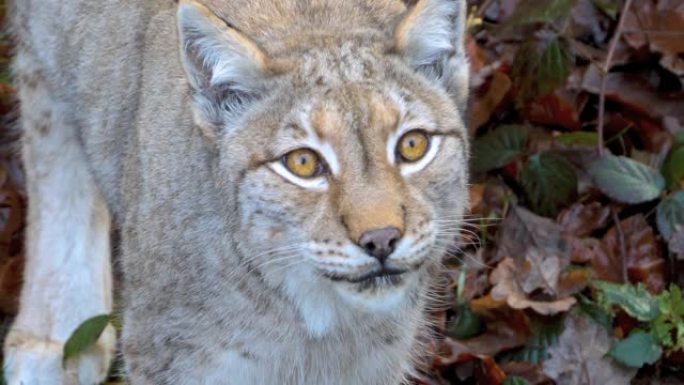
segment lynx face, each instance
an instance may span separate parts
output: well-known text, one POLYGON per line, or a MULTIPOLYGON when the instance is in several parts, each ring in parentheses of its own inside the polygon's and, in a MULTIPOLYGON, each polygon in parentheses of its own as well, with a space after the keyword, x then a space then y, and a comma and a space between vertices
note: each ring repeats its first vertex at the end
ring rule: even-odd
POLYGON ((219 172, 228 205, 238 213, 239 223, 234 223, 235 239, 242 262, 263 276, 264 280, 294 295, 334 292, 344 301, 359 307, 390 310, 416 295, 426 284, 427 272, 436 265, 455 236, 466 204, 467 144, 461 109, 467 85, 467 63, 460 52, 459 40, 449 33, 455 4, 445 1, 428 1, 407 14, 390 41, 381 34, 361 38, 351 35, 335 46, 318 42, 300 43, 295 53, 265 54, 255 43, 226 26, 205 8, 196 4, 182 4, 179 19, 188 77, 195 90, 196 123, 214 140, 220 157, 219 172), (444 33, 435 33, 433 20, 424 28, 425 11, 443 21, 444 33))

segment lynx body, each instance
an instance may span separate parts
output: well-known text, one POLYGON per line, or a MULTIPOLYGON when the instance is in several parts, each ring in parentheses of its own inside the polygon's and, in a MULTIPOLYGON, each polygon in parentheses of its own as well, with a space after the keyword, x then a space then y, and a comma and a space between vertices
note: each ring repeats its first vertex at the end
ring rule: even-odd
POLYGON ((108 328, 94 347, 62 368, 62 346, 73 330, 88 317, 112 311, 110 229, 118 229, 120 242, 115 245, 124 274, 122 347, 130 384, 341 384, 396 385, 405 380, 421 350, 419 340, 442 255, 455 236, 466 206, 467 136, 462 117, 468 90, 467 63, 463 49, 466 1, 422 0, 410 8, 398 0, 234 0, 170 1, 17 0, 13 6, 13 24, 18 43, 15 71, 20 98, 29 201, 28 258, 20 312, 5 343, 6 373, 9 384, 92 384, 104 380, 115 347, 114 331, 108 328))

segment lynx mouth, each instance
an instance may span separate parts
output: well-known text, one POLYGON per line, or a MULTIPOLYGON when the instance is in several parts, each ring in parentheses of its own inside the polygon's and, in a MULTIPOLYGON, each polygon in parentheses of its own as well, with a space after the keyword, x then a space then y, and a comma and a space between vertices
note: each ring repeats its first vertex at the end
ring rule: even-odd
POLYGON ((334 281, 343 281, 351 283, 356 283, 364 285, 381 284, 396 285, 401 282, 401 275, 407 272, 409 270, 392 268, 383 267, 379 269, 358 277, 349 277, 337 275, 326 274, 326 277, 334 281))

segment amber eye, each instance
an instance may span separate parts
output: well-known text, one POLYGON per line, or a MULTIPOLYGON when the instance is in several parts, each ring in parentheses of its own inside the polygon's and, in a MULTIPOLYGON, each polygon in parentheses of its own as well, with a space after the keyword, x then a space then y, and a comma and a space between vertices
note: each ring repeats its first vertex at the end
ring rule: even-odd
POLYGON ((407 162, 413 162, 422 158, 427 152, 430 143, 428 135, 423 130, 412 130, 403 135, 398 142, 396 150, 401 159, 407 162))
POLYGON ((317 153, 312 150, 304 148, 306 149, 298 149, 290 152, 283 156, 282 163, 290 172, 299 177, 304 178, 312 178, 321 174, 324 170, 323 164, 320 159, 317 153))

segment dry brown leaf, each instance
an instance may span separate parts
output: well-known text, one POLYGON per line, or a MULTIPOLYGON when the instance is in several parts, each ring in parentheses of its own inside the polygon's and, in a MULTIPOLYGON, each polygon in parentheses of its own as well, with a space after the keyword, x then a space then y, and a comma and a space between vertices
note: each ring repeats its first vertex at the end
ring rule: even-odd
MULTIPOLYGON (((525 277, 517 267, 514 260, 510 258, 504 258, 490 276, 490 281, 494 286, 491 291, 491 295, 494 300, 505 300, 508 305, 514 309, 525 309, 530 308, 536 312, 543 315, 552 315, 567 311, 576 303, 576 299, 572 297, 553 299, 547 301, 530 299, 518 280, 525 277)), ((554 292, 557 282, 553 282, 553 286, 554 292)))
POLYGON ((517 206, 512 208, 510 213, 501 225, 497 254, 497 258, 510 257, 520 261, 524 261, 529 250, 535 249, 538 254, 544 256, 557 256, 560 260, 562 269, 569 263, 570 245, 562 234, 560 226, 551 220, 537 215, 524 208, 517 206))
POLYGON ((493 356, 503 351, 522 346, 526 343, 531 333, 529 317, 523 311, 512 309, 504 302, 493 300, 490 294, 470 302, 470 308, 478 316, 485 326, 485 331, 478 336, 461 341, 448 338, 441 344, 440 354, 436 361, 437 365, 444 366, 468 360, 471 355, 482 357, 493 356))
MULTIPOLYGON (((684 109, 682 105, 681 95, 670 95, 654 91, 643 77, 631 74, 610 72, 607 76, 605 94, 607 99, 625 105, 629 110, 639 114, 659 121, 668 116, 677 119, 681 125, 684 120, 684 109)), ((585 74, 582 84, 582 88, 590 93, 599 94, 601 87, 601 70, 595 65, 590 65, 585 74)))
POLYGON ((537 125, 548 125, 564 127, 569 130, 574 131, 580 130, 582 126, 580 119, 579 113, 585 99, 584 95, 571 91, 566 88, 560 88, 549 94, 535 99, 522 108, 521 113, 524 118, 531 123, 537 125))
POLYGON ((481 214, 483 211, 483 196, 486 188, 486 184, 480 183, 478 184, 474 184, 470 185, 469 190, 469 194, 470 212, 474 214, 481 214))
POLYGON ((563 210, 558 216, 557 221, 561 227, 563 234, 570 235, 577 237, 584 237, 589 236, 595 230, 605 227, 610 216, 610 209, 602 205, 598 202, 594 202, 587 204, 580 203, 578 202, 563 210))
POLYGON ((595 238, 586 238, 570 237, 568 241, 571 247, 571 262, 577 264, 584 264, 596 258, 595 254, 603 252, 599 249, 601 248, 601 241, 595 238))
POLYGON ((578 293, 586 288, 591 277, 590 271, 587 269, 575 269, 563 272, 558 279, 557 288, 557 296, 560 298, 564 298, 578 293))
POLYGON ((471 356, 486 357, 492 357, 500 352, 522 346, 527 342, 528 334, 513 328, 504 321, 488 324, 488 331, 476 337, 461 341, 446 337, 442 343, 439 356, 435 358, 435 364, 442 367, 469 360, 471 356))
POLYGON ((543 362, 544 372, 558 384, 567 385, 583 385, 590 384, 613 385, 627 385, 636 373, 636 369, 632 369, 616 364, 609 358, 605 356, 611 346, 611 339, 607 331, 602 327, 585 318, 574 315, 566 317, 564 328, 556 345, 548 348, 549 359, 543 362))
POLYGON ((478 128, 482 126, 489 121, 492 115, 500 106, 511 89, 512 83, 508 75, 500 71, 494 71, 489 81, 477 91, 473 93, 473 98, 470 111, 470 123, 469 127, 472 132, 476 132, 478 128))
MULTIPOLYGON (((621 228, 624 235, 625 259, 626 269, 629 280, 634 283, 643 282, 651 292, 657 293, 663 290, 665 286, 665 261, 662 255, 661 248, 653 230, 641 213, 620 221, 621 228)), ((591 267, 597 279, 620 283, 624 281, 621 268, 623 265, 619 235, 615 225, 606 234, 602 240, 600 248, 596 249, 591 262, 591 267)))
POLYGON ((637 49, 648 45, 651 51, 659 52, 665 56, 676 56, 684 52, 684 4, 679 0, 660 0, 655 3, 651 0, 634 0, 626 16, 623 34, 624 40, 633 47, 637 49))
POLYGON ((556 287, 561 271, 561 261, 556 255, 544 256, 540 255, 537 250, 533 249, 527 253, 521 274, 520 284, 522 289, 526 294, 530 294, 539 289, 545 293, 551 295, 556 295, 556 287))
POLYGON ((552 380, 544 374, 542 365, 529 362, 512 361, 514 362, 506 362, 499 365, 500 368, 505 372, 507 376, 515 376, 524 378, 532 385, 547 384, 552 380))

